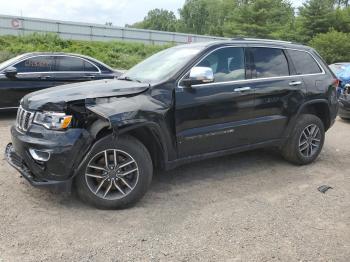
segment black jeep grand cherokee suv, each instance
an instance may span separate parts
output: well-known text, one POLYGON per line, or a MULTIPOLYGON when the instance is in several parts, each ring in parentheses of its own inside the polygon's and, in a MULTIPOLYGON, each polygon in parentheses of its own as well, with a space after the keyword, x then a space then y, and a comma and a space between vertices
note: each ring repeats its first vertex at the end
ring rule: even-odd
POLYGON ((284 157, 295 164, 308 164, 315 160, 321 151, 325 137, 325 131, 331 127, 337 115, 338 105, 336 93, 336 79, 327 66, 316 52, 308 47, 280 41, 249 39, 237 39, 230 41, 193 44, 173 47, 154 55, 134 67, 117 80, 103 80, 57 87, 29 94, 21 102, 16 123, 11 130, 13 142, 6 147, 7 160, 34 186, 70 190, 74 184, 82 199, 100 208, 110 209, 127 207, 139 200, 145 193, 151 181, 154 167, 168 169, 188 162, 262 147, 273 146, 279 147, 284 157))

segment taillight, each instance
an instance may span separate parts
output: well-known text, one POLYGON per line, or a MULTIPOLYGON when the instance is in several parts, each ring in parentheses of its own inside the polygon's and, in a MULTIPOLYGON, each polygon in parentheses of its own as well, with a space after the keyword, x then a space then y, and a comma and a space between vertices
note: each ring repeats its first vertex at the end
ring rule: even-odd
POLYGON ((336 89, 338 88, 340 84, 340 80, 338 79, 334 79, 333 84, 332 82, 332 86, 336 89))

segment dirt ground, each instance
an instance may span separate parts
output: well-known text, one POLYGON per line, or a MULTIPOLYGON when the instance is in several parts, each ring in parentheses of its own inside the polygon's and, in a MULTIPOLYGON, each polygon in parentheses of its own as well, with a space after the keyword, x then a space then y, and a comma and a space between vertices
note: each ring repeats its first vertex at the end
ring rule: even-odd
MULTIPOLYGON (((33 188, 1 158, 0 163, 0 262, 11 261, 345 261, 350 261, 350 123, 338 119, 335 125, 327 134, 325 146, 320 158, 313 165, 298 167, 287 163, 273 150, 261 150, 238 154, 188 165, 169 172, 159 172, 155 177, 149 192, 140 203, 133 208, 121 211, 105 211, 97 210, 80 202, 75 196, 57 194, 33 188), (334 188, 323 194, 316 190, 320 185, 328 185, 334 188)), ((2 114, 0 118, 0 150, 4 151, 5 145, 10 141, 9 128, 15 117, 2 114)))

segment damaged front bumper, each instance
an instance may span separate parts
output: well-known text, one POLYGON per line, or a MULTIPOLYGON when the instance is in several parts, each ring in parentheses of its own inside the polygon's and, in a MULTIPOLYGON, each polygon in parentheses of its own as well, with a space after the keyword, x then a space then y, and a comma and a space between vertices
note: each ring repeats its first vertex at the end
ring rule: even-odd
POLYGON ((41 178, 36 177, 30 170, 25 163, 23 158, 22 158, 16 153, 12 143, 9 143, 6 148, 5 150, 5 154, 7 162, 19 172, 32 186, 40 188, 41 187, 48 188, 56 191, 65 192, 69 192, 71 191, 72 179, 70 179, 62 181, 52 181, 41 178))
POLYGON ((79 165, 89 148, 92 141, 91 137, 87 131, 83 129, 70 129, 64 132, 48 130, 40 126, 33 125, 29 132, 23 133, 19 131, 14 127, 11 128, 12 143, 7 146, 5 151, 5 155, 8 163, 18 171, 26 179, 35 187, 48 188, 58 191, 70 192, 73 179, 77 173, 79 165), (32 152, 45 152, 49 157, 41 162, 32 152))

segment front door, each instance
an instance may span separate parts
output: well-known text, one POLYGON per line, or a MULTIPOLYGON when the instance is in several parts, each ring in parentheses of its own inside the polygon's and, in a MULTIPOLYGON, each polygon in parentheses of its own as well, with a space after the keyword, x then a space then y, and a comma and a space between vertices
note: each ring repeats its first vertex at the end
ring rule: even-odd
POLYGON ((214 73, 215 82, 199 85, 195 85, 189 88, 182 87, 180 81, 179 86, 176 90, 176 110, 175 114, 176 120, 176 132, 179 157, 183 157, 213 152, 241 146, 248 145, 252 135, 252 131, 249 127, 249 123, 253 116, 252 112, 254 108, 254 90, 246 79, 245 64, 245 52, 244 48, 236 47, 224 47, 216 50, 208 55, 197 64, 197 66, 206 67, 211 67, 214 73))

